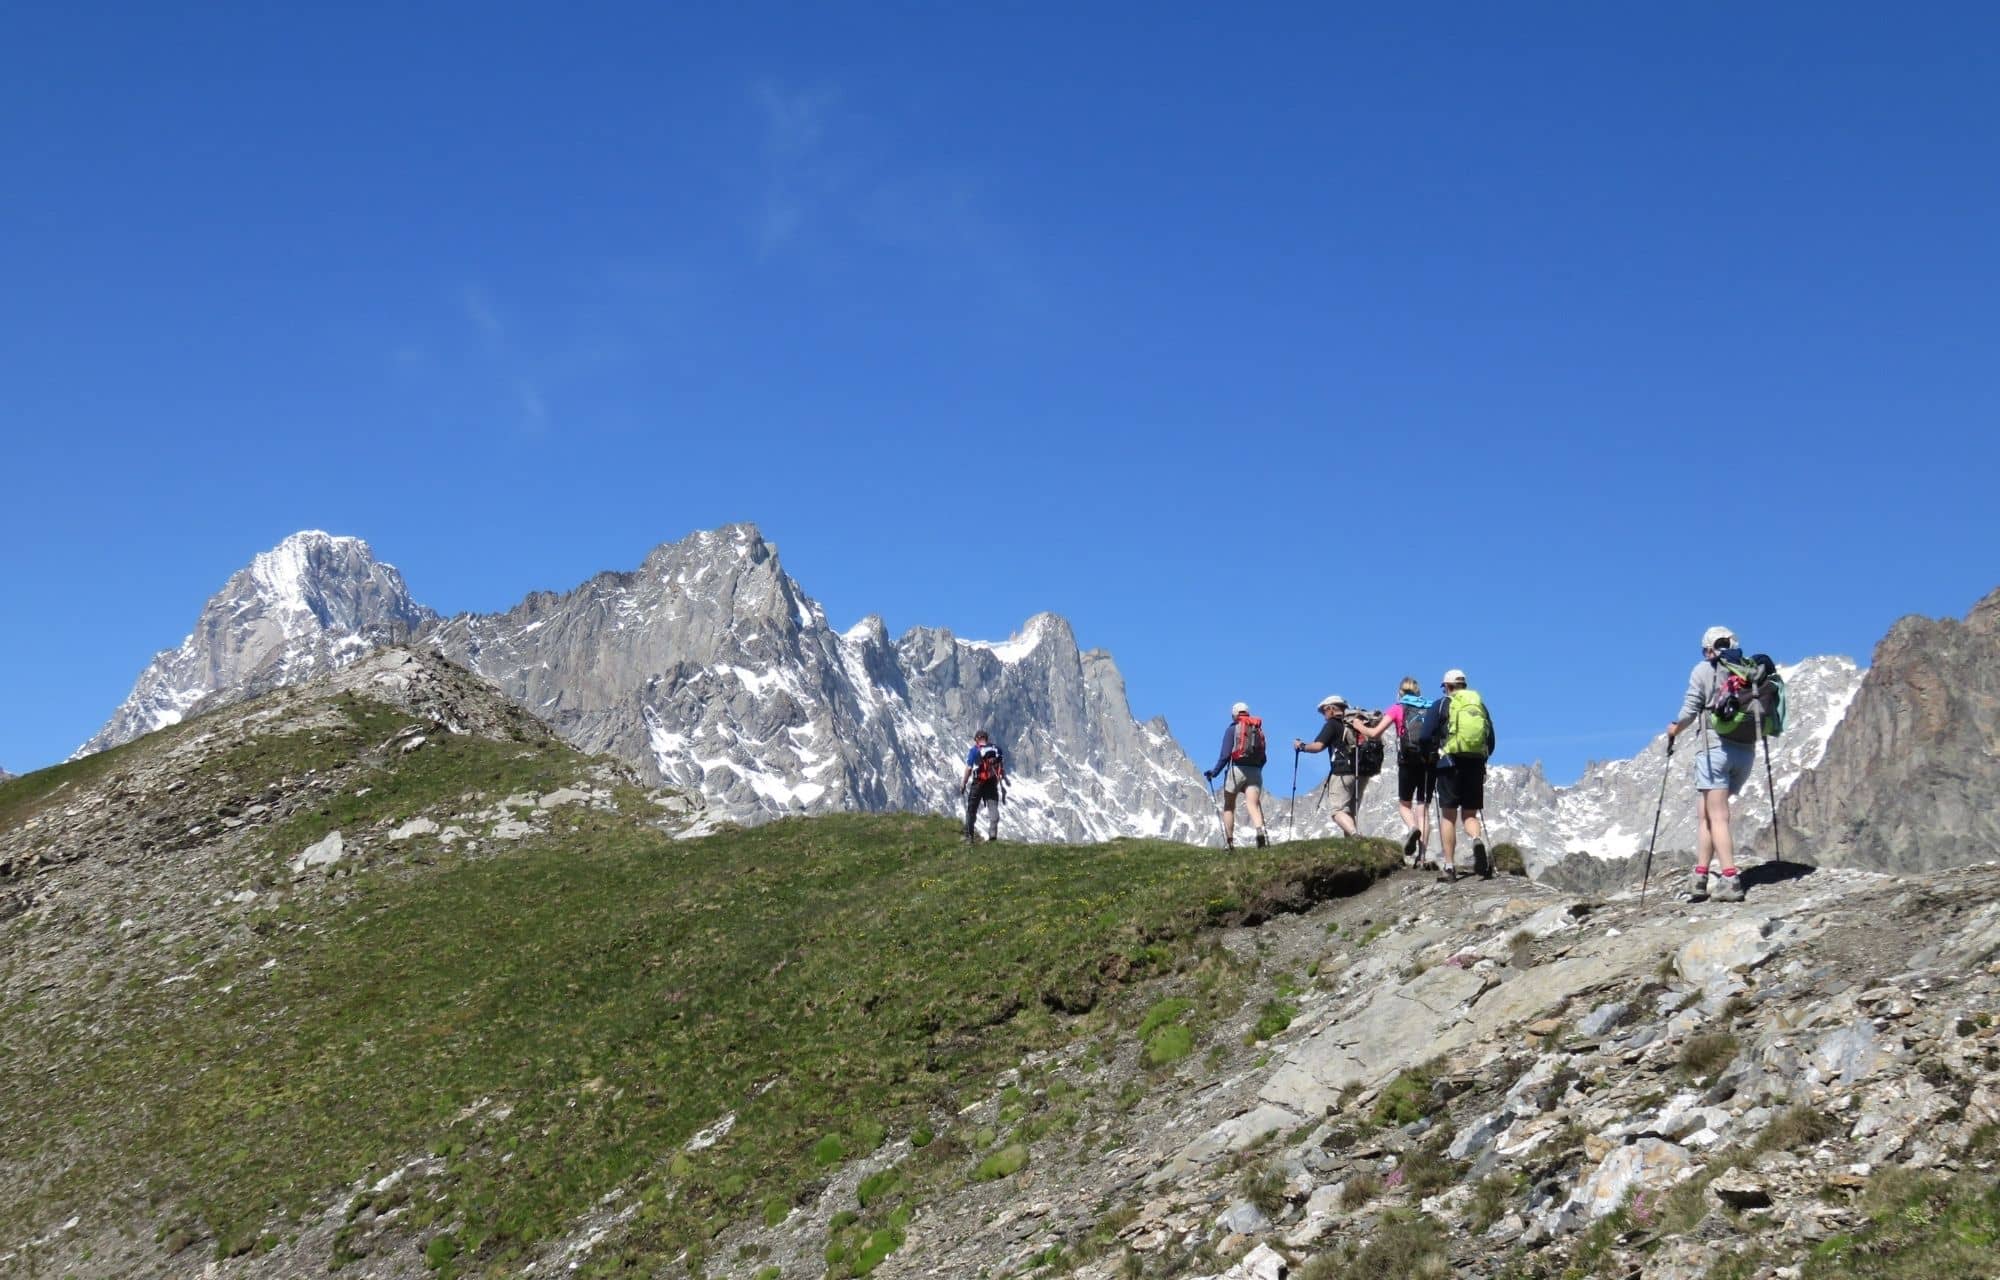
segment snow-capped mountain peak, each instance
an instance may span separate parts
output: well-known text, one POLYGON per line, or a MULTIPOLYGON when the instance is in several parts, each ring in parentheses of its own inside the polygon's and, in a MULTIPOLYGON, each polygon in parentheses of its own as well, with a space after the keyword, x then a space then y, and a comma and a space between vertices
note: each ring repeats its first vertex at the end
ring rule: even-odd
POLYGON ((77 754, 101 750, 178 721, 203 699, 219 693, 249 694, 342 667, 378 645, 407 639, 437 616, 412 600, 396 568, 376 560, 366 541, 303 530, 255 557, 212 597, 179 647, 158 653, 108 722, 77 754))

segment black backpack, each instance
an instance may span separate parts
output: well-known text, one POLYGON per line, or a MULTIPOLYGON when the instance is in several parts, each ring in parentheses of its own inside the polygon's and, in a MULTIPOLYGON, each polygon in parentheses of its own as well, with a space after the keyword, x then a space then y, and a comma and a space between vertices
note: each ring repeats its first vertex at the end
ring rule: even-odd
POLYGON ((1400 697, 1399 701, 1403 708, 1402 731, 1399 735, 1399 761, 1416 766, 1434 764, 1438 753, 1435 739, 1424 737, 1432 700, 1407 694, 1400 697))
POLYGON ((1386 752, 1384 744, 1380 736, 1359 742, 1356 754, 1356 776, 1363 778, 1370 778, 1380 775, 1384 764, 1386 752))
POLYGON ((1337 776, 1355 775, 1363 779, 1380 775, 1385 759, 1385 747, 1380 737, 1360 741, 1351 721, 1342 719, 1340 731, 1332 748, 1331 772, 1337 776))

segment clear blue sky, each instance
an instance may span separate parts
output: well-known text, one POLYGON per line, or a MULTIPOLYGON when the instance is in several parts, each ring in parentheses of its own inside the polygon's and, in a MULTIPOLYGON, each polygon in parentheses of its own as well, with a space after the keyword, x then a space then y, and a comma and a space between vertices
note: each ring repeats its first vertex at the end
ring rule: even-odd
POLYGON ((1668 719, 1703 627, 1720 620, 1781 658, 1868 650, 1902 613, 1959 614, 2000 580, 1994 429, 2000 410, 2000 8, 1584 4, 1371 6, 937 5, 12 5, 0 18, 0 408, 5 464, 0 764, 50 764, 90 734, 233 569, 300 527, 365 536, 433 608, 490 610, 639 561, 653 544, 734 519, 757 521, 839 626, 866 613, 998 639, 1044 608, 1117 657, 1140 715, 1163 713, 1204 765, 1232 699, 1250 699, 1282 738, 1309 730, 1322 693, 1380 704, 1401 675, 1464 665, 1495 707, 1505 760, 1543 759, 1556 779, 1637 748, 1668 719))

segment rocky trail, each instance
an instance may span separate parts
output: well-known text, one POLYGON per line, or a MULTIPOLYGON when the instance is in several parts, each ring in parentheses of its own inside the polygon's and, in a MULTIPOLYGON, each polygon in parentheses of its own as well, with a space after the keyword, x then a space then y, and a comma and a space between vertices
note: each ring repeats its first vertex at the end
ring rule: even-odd
MULTIPOLYGON (((1233 932, 1225 944, 1268 974, 1316 972, 1289 1027, 1267 1044, 1239 1045, 1248 1023, 1217 1029, 1216 1043, 1236 1046, 1222 1067, 1194 1066, 1139 1105, 1111 1148, 1038 1160, 1036 1176, 917 1218, 909 1244, 879 1275, 1032 1274, 1038 1259, 1069 1257, 1078 1276, 1205 1274, 1263 1278, 1362 1253, 1390 1222, 1413 1211, 1432 1226, 1428 1253, 1458 1275, 1594 1274, 1699 1277, 1728 1262, 1768 1257, 1742 1275, 1790 1276, 1809 1249, 1863 1225, 1866 1190, 1885 1173, 1990 1171, 2000 1113, 2000 1032, 1993 1023, 2000 978, 2000 867, 1906 881, 1858 872, 1760 868, 1745 904, 1684 903, 1662 894, 1594 903, 1512 879, 1441 886, 1406 875, 1310 914, 1233 932)), ((1081 1060, 1040 1064, 1049 1075, 1089 1083, 1081 1060)))

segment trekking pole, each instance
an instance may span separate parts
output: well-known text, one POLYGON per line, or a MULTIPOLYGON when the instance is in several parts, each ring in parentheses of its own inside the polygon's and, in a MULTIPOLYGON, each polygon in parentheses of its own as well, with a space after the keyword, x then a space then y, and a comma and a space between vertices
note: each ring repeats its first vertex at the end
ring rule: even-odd
POLYGON ((1675 738, 1670 734, 1666 744, 1666 755, 1663 766, 1655 820, 1648 846, 1642 876, 1642 893, 1640 906, 1643 910, 1649 880, 1651 863, 1664 804, 1664 794, 1670 770, 1671 759, 1675 738))
POLYGON ((1292 778, 1290 812, 1288 816, 1288 822, 1287 841, 1291 840, 1295 834, 1297 786, 1301 749, 1295 746, 1294 757, 1294 768, 1292 778))
MULTIPOLYGON (((1212 806, 1218 814, 1219 823, 1223 822, 1224 816, 1223 808, 1217 798, 1216 789, 1216 778, 1210 778, 1209 783, 1209 792, 1212 806)), ((1227 846, 1229 835, 1226 823, 1224 829, 1225 847, 1227 846)))
POLYGON ((1774 860, 1781 869, 1784 865, 1776 805, 1776 794, 1770 757, 1769 738, 1763 734, 1761 703, 1753 703, 1753 717, 1762 745, 1772 817, 1771 827, 1774 850, 1774 860))

